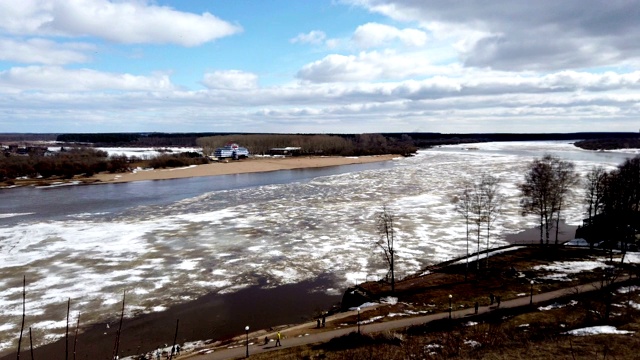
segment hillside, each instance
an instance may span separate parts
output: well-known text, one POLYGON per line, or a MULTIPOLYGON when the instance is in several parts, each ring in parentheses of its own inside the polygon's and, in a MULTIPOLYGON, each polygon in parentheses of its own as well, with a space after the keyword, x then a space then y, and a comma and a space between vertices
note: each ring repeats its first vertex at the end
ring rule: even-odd
MULTIPOLYGON (((604 354, 618 358, 634 358, 640 342, 633 334, 640 330, 640 282, 638 278, 638 254, 622 255, 581 248, 541 248, 537 247, 517 247, 490 257, 489 268, 482 266, 478 272, 474 260, 469 263, 472 270, 464 282, 466 260, 444 266, 434 266, 428 272, 397 283, 397 302, 377 307, 363 306, 360 314, 352 309, 346 316, 329 317, 326 328, 314 329, 313 323, 281 330, 286 336, 284 344, 304 342, 303 338, 343 328, 346 335, 328 341, 274 351, 273 342, 264 345, 262 339, 265 335, 273 337, 273 333, 258 332, 251 334, 250 356, 255 359, 396 359, 419 358, 500 359, 548 359, 552 354, 566 358, 595 358, 604 354), (431 313, 436 320, 427 323, 397 328, 397 320, 420 316, 427 318, 431 313), (489 294, 501 296, 502 308, 490 303, 489 294), (592 336, 571 336, 569 330, 588 328, 584 331, 592 336), (450 297, 453 314, 451 321, 447 318, 450 297), (479 315, 473 315, 476 300, 480 308, 479 315), (357 333, 359 319, 361 334, 357 333)), ((357 289, 373 298, 388 297, 389 286, 383 283, 364 283, 357 289)), ((245 344, 242 337, 223 346, 242 350, 245 344)), ((194 357, 198 359, 222 359, 224 354, 211 355, 194 357)))

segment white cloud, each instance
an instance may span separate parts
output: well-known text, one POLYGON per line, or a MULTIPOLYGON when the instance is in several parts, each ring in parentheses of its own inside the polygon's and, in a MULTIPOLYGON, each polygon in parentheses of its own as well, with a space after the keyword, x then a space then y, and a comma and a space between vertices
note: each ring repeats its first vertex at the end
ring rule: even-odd
POLYGON ((401 80, 411 77, 423 77, 451 73, 455 65, 438 66, 433 64, 431 60, 437 60, 432 53, 427 51, 411 52, 403 52, 399 53, 394 50, 362 52, 356 55, 350 55, 332 54, 304 66, 297 73, 298 78, 307 81, 320 83, 325 82, 349 82, 372 81, 391 79, 401 80))
POLYGON ((407 46, 418 47, 424 46, 427 42, 428 38, 427 34, 423 31, 415 29, 405 29, 401 30, 392 26, 376 23, 368 23, 358 27, 355 31, 352 37, 352 41, 360 48, 369 48, 382 46, 397 40, 407 46))
POLYGON ((308 33, 301 33, 296 36, 289 41, 292 43, 305 43, 317 45, 322 44, 326 38, 326 34, 322 31, 317 30, 313 30, 308 33))
POLYGON ((81 63, 89 61, 90 57, 85 53, 95 49, 95 45, 84 43, 63 43, 59 44, 49 40, 36 38, 19 41, 12 39, 0 38, 0 60, 22 63, 33 64, 58 65, 73 63, 81 63))
POLYGON ((104 91, 165 91, 175 89, 169 78, 166 74, 156 74, 150 77, 125 74, 107 73, 89 69, 66 69, 56 66, 30 66, 26 67, 16 67, 0 72, 0 93, 14 93, 35 91, 40 92, 52 92, 63 93, 67 92, 104 91))
POLYGON ((408 0, 344 0, 405 24, 386 25, 376 16, 341 38, 330 38, 321 29, 298 34, 289 43, 322 45, 305 54, 266 54, 262 49, 241 49, 248 58, 236 62, 225 57, 227 49, 233 55, 238 50, 225 41, 214 46, 187 50, 168 47, 139 48, 101 45, 101 39, 124 43, 169 43, 192 47, 241 30, 208 14, 196 15, 157 5, 149 0, 22 0, 10 5, 0 0, 0 60, 33 65, 0 69, 0 127, 14 131, 25 131, 28 119, 50 119, 52 132, 67 131, 65 118, 78 124, 91 120, 95 131, 175 131, 175 118, 181 118, 180 130, 199 130, 216 118, 216 131, 323 132, 428 131, 456 132, 489 131, 539 132, 568 131, 637 131, 637 120, 640 115, 640 65, 639 44, 632 36, 640 32, 640 25, 621 12, 627 3, 612 2, 611 13, 622 16, 618 25, 596 0, 585 0, 585 6, 570 0, 554 4, 558 11, 548 11, 549 0, 522 3, 500 0, 490 3, 408 0), (122 61, 118 57, 135 52, 159 51, 153 56, 162 62, 122 61), (174 87, 167 72, 175 72, 182 83, 205 86, 200 91, 174 87), (115 70, 129 66, 166 68, 162 73, 115 70), (251 60, 278 65, 277 70, 251 65, 256 74, 242 69, 251 60), (95 69, 70 69, 61 65, 93 62, 95 55, 95 69), (280 86, 260 87, 258 73, 269 77, 265 81, 283 81, 280 86), (220 70, 214 67, 231 63, 236 70, 220 70), (291 66, 299 66, 295 79, 289 78, 291 66), (207 62, 214 50, 221 62, 207 62), (76 43, 64 37, 86 37, 76 43), (200 58, 183 66, 192 55, 200 58), (92 46, 101 47, 96 56, 92 46), (184 56, 178 63, 173 57, 184 56))
POLYGON ((217 71, 205 74, 202 84, 210 89, 244 90, 257 88, 258 79, 257 75, 237 70, 230 70, 228 71, 217 71))
POLYGON ((73 0, 22 0, 0 2, 0 29, 12 34, 20 35, 63 36, 75 37, 86 36, 96 37, 115 42, 131 44, 137 43, 174 44, 185 46, 194 46, 237 33, 242 30, 239 26, 228 23, 209 13, 199 15, 178 11, 168 7, 154 5, 144 1, 73 0))
MULTIPOLYGON (((365 125, 367 132, 390 131, 419 131, 464 132, 501 131, 530 132, 579 131, 586 128, 590 131, 626 131, 637 128, 637 119, 640 114, 640 93, 618 94, 607 91, 573 91, 570 86, 563 86, 563 91, 554 92, 547 89, 554 81, 534 78, 518 81, 499 76, 483 78, 470 72, 466 78, 455 79, 448 77, 378 84, 356 83, 303 84, 242 90, 224 89, 193 91, 175 90, 155 91, 151 90, 106 92, 24 92, 5 93, 0 99, 1 122, 11 121, 11 129, 20 130, 21 119, 50 119, 56 132, 67 131, 72 124, 84 124, 98 131, 132 131, 133 127, 150 131, 175 131, 174 119, 181 118, 181 131, 195 131, 211 124, 211 119, 221 119, 214 124, 217 131, 306 132, 362 132, 365 125)), ((0 87, 4 87, 4 76, 0 74, 0 87)))

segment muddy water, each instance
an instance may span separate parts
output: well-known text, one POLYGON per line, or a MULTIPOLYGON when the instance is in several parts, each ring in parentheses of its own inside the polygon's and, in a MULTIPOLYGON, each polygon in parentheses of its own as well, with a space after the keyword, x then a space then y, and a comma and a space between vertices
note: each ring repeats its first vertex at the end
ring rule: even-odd
MULTIPOLYGON (((139 354, 172 343, 178 320, 178 343, 208 339, 223 340, 243 333, 245 326, 249 325, 251 330, 264 329, 280 325, 292 324, 312 320, 314 315, 329 309, 340 300, 341 296, 327 295, 323 290, 334 282, 329 274, 314 280, 267 289, 260 286, 255 286, 228 294, 208 294, 196 300, 170 307, 165 311, 143 315, 132 319, 125 319, 121 334, 120 353, 127 355, 139 354)), ((115 320, 109 323, 101 323, 83 327, 84 331, 78 336, 77 351, 77 359, 111 360, 118 324, 115 320)), ((65 360, 65 339, 37 348, 34 355, 36 359, 65 360)), ((27 334, 22 346, 22 357, 30 359, 27 334)), ((16 359, 15 352, 0 358, 2 360, 16 359)), ((70 349, 73 349, 73 334, 70 335, 70 349)))

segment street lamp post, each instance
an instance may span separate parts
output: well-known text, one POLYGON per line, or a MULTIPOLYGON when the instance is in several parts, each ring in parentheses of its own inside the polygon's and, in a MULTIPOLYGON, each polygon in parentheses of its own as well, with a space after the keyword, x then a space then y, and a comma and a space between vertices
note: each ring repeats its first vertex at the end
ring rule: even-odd
POLYGON ((533 305, 533 286, 534 282, 532 279, 530 282, 531 287, 530 288, 530 305, 533 305))
POLYGON ((359 306, 357 309, 358 313, 357 320, 358 329, 358 333, 359 335, 361 334, 360 327, 360 310, 361 310, 359 306))
POLYGON ((452 296, 453 295, 449 294, 449 319, 452 319, 452 296))
POLYGON ((245 326, 246 338, 246 356, 248 359, 249 355, 249 337, 248 339, 249 325, 245 326))

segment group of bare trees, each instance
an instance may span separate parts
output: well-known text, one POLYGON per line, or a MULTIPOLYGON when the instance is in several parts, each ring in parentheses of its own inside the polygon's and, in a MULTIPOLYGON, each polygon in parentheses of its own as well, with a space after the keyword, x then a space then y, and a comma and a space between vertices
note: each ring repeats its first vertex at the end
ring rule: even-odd
POLYGON ((525 176, 525 181, 519 185, 522 194, 521 203, 524 214, 530 213, 538 216, 540 223, 540 243, 549 244, 550 230, 555 228, 555 243, 558 243, 559 224, 562 211, 574 189, 581 185, 587 217, 584 222, 584 227, 578 230, 579 236, 585 238, 591 243, 602 241, 607 241, 613 244, 620 242, 628 244, 637 242, 637 235, 640 230, 640 155, 627 160, 609 173, 601 166, 593 167, 581 181, 575 170, 575 164, 550 155, 546 155, 531 162, 525 176))
MULTIPOLYGON (((468 266, 471 230, 475 233, 477 250, 476 248, 477 258, 476 265, 478 270, 480 267, 480 252, 483 234, 486 239, 486 251, 490 248, 491 231, 499 215, 504 199, 500 189, 500 179, 490 174, 482 174, 480 178, 474 181, 468 181, 464 182, 461 188, 461 192, 459 196, 454 197, 453 201, 457 212, 465 219, 466 230, 467 254, 467 261, 466 265, 468 271, 468 266)), ((488 268, 489 257, 487 255, 486 259, 488 268)))
MULTIPOLYGON (((550 245, 552 230, 555 230, 555 244, 558 244, 559 230, 562 213, 577 188, 582 187, 587 216, 585 224, 592 229, 596 224, 601 233, 605 232, 609 237, 625 242, 638 242, 638 232, 640 232, 640 156, 629 159, 612 171, 608 172, 602 167, 595 167, 581 180, 573 163, 548 154, 540 158, 536 158, 527 166, 523 182, 517 185, 520 191, 520 204, 524 215, 535 214, 539 220, 541 245, 550 245)), ((501 211, 505 199, 501 191, 499 178, 489 174, 482 174, 478 179, 465 181, 462 185, 459 194, 452 199, 456 210, 465 221, 466 229, 467 252, 466 276, 468 272, 471 238, 475 236, 476 254, 476 268, 480 270, 480 252, 484 239, 487 252, 491 247, 491 232, 501 211)), ((395 288, 395 247, 394 214, 384 205, 382 211, 377 214, 376 222, 379 238, 376 243, 382 250, 389 269, 392 292, 395 288)), ((485 266, 489 267, 489 258, 487 254, 485 266)))
POLYGON ((550 231, 555 227, 555 243, 558 244, 558 235, 561 213, 573 188, 579 183, 579 177, 575 170, 575 166, 572 162, 566 161, 551 155, 545 155, 541 158, 533 160, 525 174, 524 182, 518 185, 522 195, 521 202, 523 215, 534 214, 538 216, 540 225, 540 244, 549 244, 550 238, 550 231))
POLYGON ((593 167, 586 176, 584 187, 584 199, 587 209, 587 218, 581 231, 581 235, 592 243, 598 241, 610 241, 619 242, 630 245, 637 242, 637 235, 640 230, 640 156, 627 160, 616 168, 608 172, 601 167, 593 167))
MULTIPOLYGON (((476 181, 468 181, 463 184, 461 194, 453 199, 457 210, 466 220, 467 258, 465 277, 467 277, 469 263, 470 237, 472 228, 475 233, 477 249, 477 269, 480 269, 480 250, 482 243, 486 244, 486 251, 491 248, 491 232, 501 210, 504 198, 500 188, 500 179, 490 174, 484 174, 476 181)), ((395 215, 385 204, 381 211, 376 214, 376 229, 379 237, 375 245, 382 250, 386 262, 388 266, 391 286, 391 293, 395 292, 395 215)), ((486 267, 489 267, 489 256, 486 256, 486 267)))

